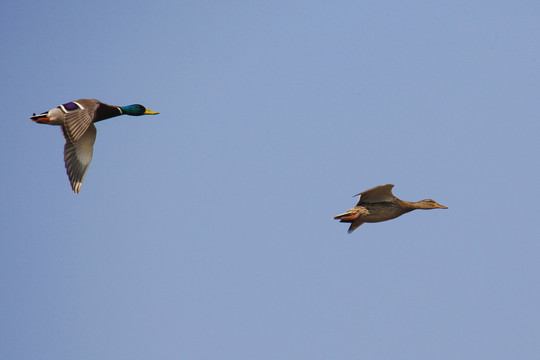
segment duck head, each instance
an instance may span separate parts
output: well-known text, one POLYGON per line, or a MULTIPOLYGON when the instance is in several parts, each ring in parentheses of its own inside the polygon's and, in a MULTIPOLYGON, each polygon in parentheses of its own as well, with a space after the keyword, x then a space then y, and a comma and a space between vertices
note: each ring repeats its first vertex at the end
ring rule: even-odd
POLYGON ((431 199, 425 199, 414 203, 414 205, 416 209, 448 209, 448 207, 439 204, 435 201, 431 199))
POLYGON ((134 104, 132 105, 124 106, 120 107, 122 114, 133 115, 131 116, 150 115, 154 115, 159 114, 159 112, 155 112, 147 109, 142 105, 138 104, 134 104))

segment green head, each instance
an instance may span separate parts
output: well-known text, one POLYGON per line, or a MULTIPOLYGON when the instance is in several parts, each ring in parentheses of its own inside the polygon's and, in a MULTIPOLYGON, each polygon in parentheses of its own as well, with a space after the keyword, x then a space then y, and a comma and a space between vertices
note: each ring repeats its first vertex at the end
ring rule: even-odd
POLYGON ((155 112, 147 109, 143 106, 139 104, 135 104, 131 105, 125 106, 120 107, 122 114, 133 115, 131 116, 150 115, 154 115, 159 114, 159 112, 155 112))

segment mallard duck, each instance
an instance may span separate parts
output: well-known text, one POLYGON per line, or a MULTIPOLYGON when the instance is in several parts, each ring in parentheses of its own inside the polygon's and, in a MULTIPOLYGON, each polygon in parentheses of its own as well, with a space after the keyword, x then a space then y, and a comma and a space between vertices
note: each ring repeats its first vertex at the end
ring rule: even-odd
POLYGON ((160 113, 146 109, 144 106, 137 104, 125 106, 114 106, 103 103, 95 99, 81 99, 58 106, 53 109, 38 115, 34 114, 30 119, 40 124, 57 125, 61 126, 63 135, 66 142, 64 149, 64 158, 66 170, 74 193, 79 193, 92 158, 94 144, 96 136, 96 128, 93 123, 110 118, 126 114, 134 116, 145 115, 155 115, 160 113))
POLYGON ((333 218, 342 222, 351 224, 347 233, 351 233, 364 223, 373 223, 391 220, 411 211, 418 209, 447 209, 447 207, 439 204, 433 200, 427 199, 416 202, 411 202, 399 199, 392 194, 393 184, 387 184, 378 186, 355 195, 360 197, 359 201, 355 207, 342 214, 338 215, 333 218))

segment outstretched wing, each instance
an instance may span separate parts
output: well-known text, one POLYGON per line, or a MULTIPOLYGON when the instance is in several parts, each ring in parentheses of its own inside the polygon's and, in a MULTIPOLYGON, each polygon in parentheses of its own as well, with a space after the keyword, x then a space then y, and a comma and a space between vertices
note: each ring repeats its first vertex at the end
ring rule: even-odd
POLYGON ((78 141, 72 142, 68 140, 66 133, 66 129, 63 125, 62 129, 66 139, 66 143, 64 149, 64 157, 66 170, 73 190, 75 193, 79 193, 90 164, 93 153, 93 147, 96 137, 97 132, 96 127, 92 124, 90 124, 85 133, 80 137, 78 141))
POLYGON ((64 130, 63 132, 67 142, 77 142, 86 132, 89 127, 93 122, 96 111, 100 103, 98 100, 92 99, 80 99, 73 102, 61 105, 60 107, 64 112, 64 130))
POLYGON ((349 226, 348 233, 350 234, 356 229, 364 223, 363 221, 357 220, 353 222, 351 222, 350 228, 349 226))
POLYGON ((393 184, 388 184, 384 185, 381 185, 365 191, 354 196, 361 195, 357 206, 363 203, 391 202, 395 200, 395 196, 392 193, 393 184))

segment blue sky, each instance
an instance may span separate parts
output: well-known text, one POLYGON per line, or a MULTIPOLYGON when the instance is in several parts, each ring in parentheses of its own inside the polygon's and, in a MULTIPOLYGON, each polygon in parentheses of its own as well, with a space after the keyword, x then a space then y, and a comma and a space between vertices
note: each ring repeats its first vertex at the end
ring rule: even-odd
POLYGON ((537 218, 539 171, 540 5, 534 1, 412 2, 343 1, 218 2, 214 1, 98 1, 91 3, 19 1, 1 4, 1 21, 3 130, 0 134, 1 196, 0 219, 0 358, 14 359, 537 359, 540 354, 540 245, 537 218), (32 123, 27 117, 79 98, 96 98, 116 106, 140 103, 161 114, 153 117, 121 117, 98 123, 94 157, 80 194, 72 193, 63 164, 61 129, 32 123), (450 209, 413 212, 390 222, 364 225, 352 234, 331 218, 356 204, 352 194, 391 182, 396 196, 413 201, 431 197, 450 209))

